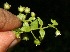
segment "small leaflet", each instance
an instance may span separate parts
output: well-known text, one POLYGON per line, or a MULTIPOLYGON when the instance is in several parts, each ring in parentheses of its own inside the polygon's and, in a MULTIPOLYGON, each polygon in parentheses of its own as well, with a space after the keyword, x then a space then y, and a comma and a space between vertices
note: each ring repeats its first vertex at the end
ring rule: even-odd
POLYGON ((56 20, 51 19, 51 21, 53 24, 54 25, 58 25, 58 22, 57 24, 56 20))
POLYGON ((31 23, 31 30, 34 30, 38 28, 38 20, 37 19, 31 23))
POLYGON ((38 17, 37 17, 40 25, 42 26, 43 25, 43 21, 38 17))
POLYGON ((45 31, 42 29, 40 29, 39 34, 40 32, 40 37, 43 39, 45 35, 45 31))

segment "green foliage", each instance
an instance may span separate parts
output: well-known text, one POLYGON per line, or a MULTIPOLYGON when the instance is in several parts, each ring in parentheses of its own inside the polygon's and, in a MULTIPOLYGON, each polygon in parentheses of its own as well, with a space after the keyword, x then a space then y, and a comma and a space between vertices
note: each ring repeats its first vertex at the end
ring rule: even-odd
POLYGON ((51 25, 58 25, 58 22, 57 24, 56 20, 51 19, 51 21, 53 24, 51 25))
POLYGON ((40 18, 41 17, 37 17, 39 22, 39 24, 42 28, 43 22, 40 18))
POLYGON ((25 26, 21 28, 21 31, 26 32, 30 32, 31 31, 29 26, 25 26))
POLYGON ((29 21, 35 20, 37 18, 33 17, 31 17, 30 16, 29 21))
POLYGON ((39 34, 40 32, 40 37, 38 38, 43 39, 45 35, 45 31, 42 29, 40 29, 39 34))
MULTIPOLYGON (((33 35, 34 39, 34 45, 35 43, 37 47, 38 44, 39 46, 41 42, 44 38, 45 34, 45 30, 44 29, 52 27, 53 28, 56 30, 55 34, 57 35, 54 37, 58 37, 56 36, 61 35, 60 32, 55 26, 59 25, 58 24, 56 21, 56 20, 51 19, 52 24, 48 24, 48 26, 44 27, 43 26, 43 21, 39 18, 41 17, 37 17, 36 19, 36 14, 34 12, 30 12, 30 8, 21 6, 19 7, 18 8, 19 13, 20 12, 17 16, 22 22, 22 27, 18 28, 12 31, 15 32, 17 38, 20 38, 21 33, 22 33, 26 32, 25 33, 29 32, 33 35), (33 30, 36 30, 39 29, 39 34, 40 34, 39 38, 36 38, 36 37, 33 32, 33 30), (30 13, 31 17, 30 15, 29 19, 26 18, 29 13, 30 13), (24 12, 25 12, 25 14, 21 13, 24 12)), ((29 38, 25 36, 25 38, 24 36, 22 40, 27 40, 25 41, 29 40, 29 38)), ((7 3, 6 2, 6 4, 7 4, 7 3)))
POLYGON ((38 27, 38 20, 37 19, 30 24, 31 26, 31 30, 36 30, 38 27))

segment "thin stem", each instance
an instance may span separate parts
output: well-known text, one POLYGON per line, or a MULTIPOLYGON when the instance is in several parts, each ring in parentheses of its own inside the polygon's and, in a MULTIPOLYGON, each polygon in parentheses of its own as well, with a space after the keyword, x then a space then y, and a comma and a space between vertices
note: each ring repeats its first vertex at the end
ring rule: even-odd
POLYGON ((43 27, 43 29, 45 29, 49 27, 48 25, 47 27, 43 27))
POLYGON ((34 39, 37 39, 32 31, 31 30, 32 36, 33 34, 34 39))
POLYGON ((45 27, 41 28, 43 27, 39 28, 38 28, 35 30, 41 29, 45 29, 49 27, 49 26, 45 27))

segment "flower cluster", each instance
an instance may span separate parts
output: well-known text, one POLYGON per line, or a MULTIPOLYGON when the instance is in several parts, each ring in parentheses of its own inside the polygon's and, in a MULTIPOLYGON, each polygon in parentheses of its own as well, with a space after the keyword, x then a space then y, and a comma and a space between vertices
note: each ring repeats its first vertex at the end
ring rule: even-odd
MULTIPOLYGON (((34 45, 35 43, 37 47, 38 44, 39 46, 41 42, 44 38, 45 34, 45 30, 44 29, 52 27, 53 28, 56 30, 55 34, 57 35, 54 37, 58 37, 56 36, 61 35, 60 32, 56 27, 58 24, 56 21, 56 20, 51 19, 51 23, 53 24, 48 24, 48 26, 44 27, 43 26, 43 22, 40 17, 36 17, 36 14, 34 12, 30 12, 30 8, 26 7, 20 5, 18 8, 19 14, 17 16, 22 22, 22 27, 18 28, 12 31, 15 32, 17 38, 20 38, 20 34, 26 32, 26 33, 29 32, 33 35, 34 39, 34 45), (39 35, 40 33, 39 37, 38 39, 35 35, 34 36, 33 30, 36 30, 39 29, 39 35), (30 14, 31 15, 27 20, 27 15, 30 14), (24 12, 24 13, 23 14, 23 12, 24 12)), ((10 7, 11 6, 7 3, 5 3, 4 6, 5 9, 9 9, 10 7)), ((23 40, 27 40, 25 41, 29 40, 29 37, 25 37, 27 36, 23 37, 23 40)))

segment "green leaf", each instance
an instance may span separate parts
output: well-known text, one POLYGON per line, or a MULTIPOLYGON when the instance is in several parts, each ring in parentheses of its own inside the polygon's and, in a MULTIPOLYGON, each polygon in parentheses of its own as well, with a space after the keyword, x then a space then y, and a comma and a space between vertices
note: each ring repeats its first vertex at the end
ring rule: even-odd
POLYGON ((39 18, 41 17, 37 17, 40 25, 42 26, 43 25, 43 21, 39 18))
POLYGON ((23 25, 24 26, 29 26, 28 22, 24 22, 23 25))
POLYGON ((23 25, 23 27, 21 27, 21 31, 26 32, 30 32, 31 30, 30 26, 29 26, 28 22, 24 22, 23 25))
POLYGON ((31 30, 36 30, 38 27, 38 20, 37 19, 31 23, 31 30))
POLYGON ((32 31, 31 30, 29 26, 25 26, 21 28, 21 31, 28 32, 32 31))
POLYGON ((45 31, 42 29, 40 29, 39 34, 40 32, 40 37, 43 39, 45 35, 45 31))
POLYGON ((53 24, 54 25, 58 25, 58 22, 57 24, 56 20, 51 19, 51 21, 53 24))
POLYGON ((31 17, 27 20, 31 21, 37 19, 35 17, 31 17))

